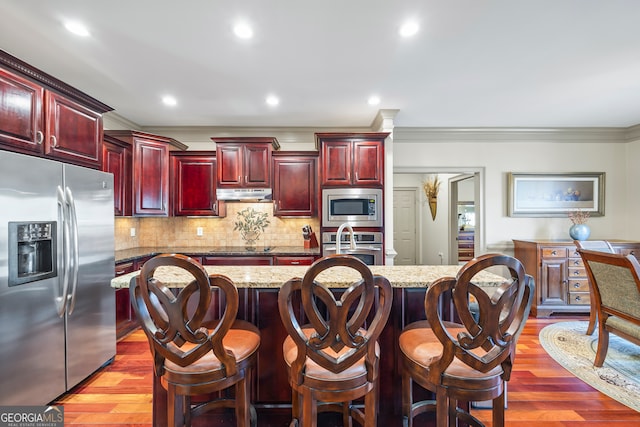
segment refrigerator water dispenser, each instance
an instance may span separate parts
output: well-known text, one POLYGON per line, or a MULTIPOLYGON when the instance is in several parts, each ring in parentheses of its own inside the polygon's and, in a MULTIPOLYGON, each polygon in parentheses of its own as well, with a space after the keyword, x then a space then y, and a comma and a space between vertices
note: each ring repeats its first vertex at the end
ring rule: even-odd
POLYGON ((9 286, 15 286, 57 276, 56 247, 56 222, 9 222, 9 286))

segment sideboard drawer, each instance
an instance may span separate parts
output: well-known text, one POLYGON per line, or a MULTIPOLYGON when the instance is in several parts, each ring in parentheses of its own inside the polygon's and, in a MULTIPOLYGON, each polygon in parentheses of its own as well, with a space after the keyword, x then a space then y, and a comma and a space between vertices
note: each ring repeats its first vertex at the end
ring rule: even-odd
POLYGON ((586 271, 585 267, 576 267, 570 266, 568 269, 568 276, 570 279, 573 278, 578 278, 587 277, 586 271))
POLYGON ((584 278, 585 279, 578 279, 570 278, 569 281, 569 292, 589 292, 589 284, 588 279, 584 278))
POLYGON ((567 248, 563 247, 543 247, 541 250, 543 259, 544 258, 566 258, 567 256, 567 248))
POLYGON ((590 294, 587 292, 570 292, 569 295, 569 301, 568 301, 570 305, 589 305, 590 303, 590 294))

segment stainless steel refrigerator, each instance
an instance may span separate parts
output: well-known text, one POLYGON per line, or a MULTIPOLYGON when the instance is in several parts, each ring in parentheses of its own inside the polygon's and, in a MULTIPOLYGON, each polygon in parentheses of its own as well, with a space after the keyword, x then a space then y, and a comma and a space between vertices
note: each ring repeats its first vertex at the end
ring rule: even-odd
POLYGON ((79 383, 114 357, 116 348, 115 321, 115 296, 109 282, 114 276, 114 246, 113 179, 112 174, 35 157, 0 151, 0 405, 45 405, 79 383))

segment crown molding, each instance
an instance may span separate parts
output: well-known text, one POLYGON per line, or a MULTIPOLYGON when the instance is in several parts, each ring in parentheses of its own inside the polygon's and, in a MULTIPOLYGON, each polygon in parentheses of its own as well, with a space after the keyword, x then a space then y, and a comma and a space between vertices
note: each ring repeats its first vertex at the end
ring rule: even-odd
POLYGON ((528 142, 578 142, 587 143, 626 142, 627 128, 592 127, 594 128, 423 128, 415 127, 411 128, 395 127, 394 132, 394 141, 399 142, 501 142, 507 143, 528 142))
POLYGON ((104 114, 103 116, 104 130, 139 130, 142 128, 138 125, 113 111, 104 114))
POLYGON ((113 108, 101 102, 96 99, 41 70, 34 67, 2 50, 0 50, 0 65, 23 76, 28 79, 42 85, 46 88, 54 91, 78 101, 84 105, 89 107, 101 114, 113 110, 113 108))
POLYGON ((398 109, 383 109, 379 110, 370 127, 373 131, 387 131, 391 130, 394 126, 393 121, 397 115, 400 110, 398 109))
POLYGON ((202 143, 205 142, 212 144, 211 137, 276 137, 281 144, 296 143, 302 143, 315 144, 315 133, 330 132, 343 132, 357 133, 370 132, 372 129, 364 127, 360 128, 316 127, 248 127, 226 126, 173 126, 171 127, 156 126, 142 128, 145 132, 176 137, 187 143, 192 142, 202 143))
POLYGON ((626 129, 626 139, 628 142, 639 141, 640 139, 640 124, 634 126, 632 126, 626 129))

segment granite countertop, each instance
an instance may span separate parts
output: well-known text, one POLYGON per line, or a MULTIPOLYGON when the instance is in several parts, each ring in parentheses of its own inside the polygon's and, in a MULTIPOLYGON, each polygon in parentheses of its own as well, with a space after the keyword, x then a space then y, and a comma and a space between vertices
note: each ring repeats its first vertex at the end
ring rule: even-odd
POLYGON ((320 256, 320 248, 306 249, 300 246, 281 246, 267 247, 257 246, 255 251, 248 250, 243 246, 216 246, 207 248, 205 247, 142 247, 115 251, 115 262, 117 263, 130 261, 147 256, 153 256, 164 253, 177 253, 190 255, 207 256, 320 256))
MULTIPOLYGON (((292 278, 304 276, 308 266, 204 266, 209 274, 221 274, 230 278, 238 288, 279 288, 283 283, 292 278)), ((369 266, 373 273, 387 277, 393 287, 404 288, 414 288, 427 287, 438 278, 448 276, 455 276, 461 266, 457 265, 438 265, 434 266, 418 265, 416 266, 369 266)), ((347 287, 361 277, 356 271, 346 267, 335 267, 320 274, 316 279, 330 287, 347 287)), ((176 267, 159 267, 156 271, 154 276, 169 287, 182 288, 194 278, 190 274, 176 267)), ((482 272, 476 276, 475 282, 482 287, 495 287, 503 283, 504 278, 498 275, 486 272, 482 272)), ((111 282, 111 286, 115 288, 128 288, 131 278, 138 276, 139 272, 134 272, 114 278, 111 282)))

